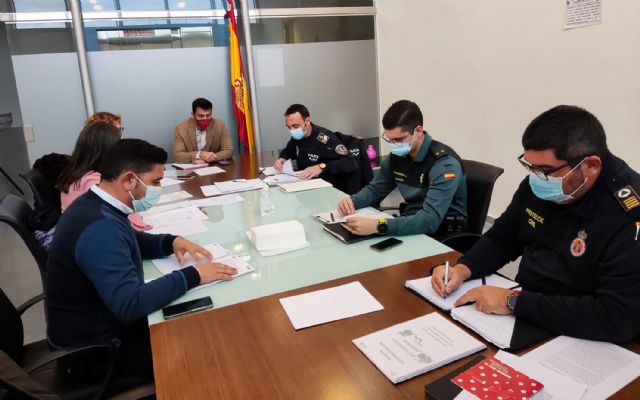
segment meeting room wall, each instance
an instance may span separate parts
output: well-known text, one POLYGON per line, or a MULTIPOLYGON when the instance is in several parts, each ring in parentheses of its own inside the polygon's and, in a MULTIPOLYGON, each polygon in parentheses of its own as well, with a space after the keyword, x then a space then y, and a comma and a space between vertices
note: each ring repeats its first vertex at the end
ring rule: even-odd
POLYGON ((640 81, 637 76, 640 69, 640 25, 636 22, 640 11, 640 2, 632 0, 603 1, 603 24, 572 30, 563 30, 565 0, 514 1, 490 0, 478 1, 456 0, 377 0, 377 39, 380 109, 382 114, 394 100, 406 98, 416 101, 422 109, 427 130, 436 138, 454 147, 463 158, 479 160, 504 167, 505 173, 497 182, 489 215, 500 216, 525 174, 515 158, 522 153, 521 136, 528 123, 542 112, 558 104, 579 105, 594 113, 604 125, 610 149, 640 171, 640 159, 637 155, 640 144, 640 81))

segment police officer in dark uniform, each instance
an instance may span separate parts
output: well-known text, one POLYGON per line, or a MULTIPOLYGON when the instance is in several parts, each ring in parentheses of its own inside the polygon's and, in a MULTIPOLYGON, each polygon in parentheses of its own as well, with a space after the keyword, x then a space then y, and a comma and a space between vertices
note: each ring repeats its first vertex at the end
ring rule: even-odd
POLYGON ((285 123, 291 134, 291 138, 280 154, 274 166, 279 172, 286 160, 295 158, 297 162, 297 167, 301 172, 298 176, 304 180, 319 177, 331 183, 337 188, 344 191, 346 183, 347 176, 358 169, 357 153, 351 152, 333 132, 312 123, 310 117, 309 112, 305 106, 300 104, 293 104, 285 112, 285 123))
POLYGON ((418 105, 406 99, 393 103, 383 116, 382 123, 385 130, 383 137, 390 145, 390 155, 384 159, 379 172, 369 184, 353 196, 343 199, 338 206, 338 210, 344 215, 353 214, 356 209, 378 204, 393 190, 397 187, 406 204, 399 218, 375 220, 353 216, 346 221, 348 225, 354 233, 359 235, 382 234, 398 235, 421 234, 436 235, 447 231, 462 230, 466 224, 467 214, 467 190, 466 181, 459 156, 449 147, 432 139, 423 127, 423 117, 418 105))
POLYGON ((458 288, 463 280, 491 274, 510 261, 522 256, 516 281, 523 287, 520 292, 489 286, 470 290, 457 301, 458 305, 474 301, 478 309, 486 313, 514 314, 560 334, 586 339, 622 343, 632 340, 640 333, 640 221, 640 175, 608 150, 604 131, 599 121, 587 111, 573 106, 556 106, 538 117, 526 128, 522 141, 525 152, 519 159, 531 174, 520 185, 507 209, 490 230, 449 271, 450 280, 445 288, 443 280, 444 269, 441 265, 433 270, 433 287, 440 294, 450 293, 458 288))

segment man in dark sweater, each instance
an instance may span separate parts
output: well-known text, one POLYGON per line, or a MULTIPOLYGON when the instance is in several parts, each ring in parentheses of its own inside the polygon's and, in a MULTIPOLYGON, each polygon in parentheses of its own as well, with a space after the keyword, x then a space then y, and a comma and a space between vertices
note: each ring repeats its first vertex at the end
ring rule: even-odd
POLYGON ((449 271, 449 281, 446 287, 443 278, 445 269, 441 266, 434 269, 432 282, 435 290, 442 295, 455 291, 464 280, 491 274, 508 262, 522 256, 516 281, 523 287, 520 292, 489 286, 470 290, 457 301, 456 306, 475 301, 476 308, 486 313, 513 314, 547 328, 557 333, 585 339, 625 343, 640 334, 640 236, 640 175, 608 150, 604 131, 599 121, 587 111, 574 106, 557 106, 537 117, 526 129, 522 141, 525 153, 518 158, 531 174, 521 184, 507 209, 488 232, 449 271))
POLYGON ((110 343, 119 347, 122 368, 128 367, 140 374, 152 375, 148 329, 145 317, 176 299, 195 286, 220 279, 230 279, 236 272, 234 268, 208 261, 213 257, 207 250, 183 238, 170 235, 153 235, 133 230, 127 218, 128 214, 150 208, 156 203, 160 193, 160 185, 167 156, 165 151, 144 141, 135 139, 123 139, 107 151, 100 168, 101 182, 71 204, 64 212, 57 225, 47 265, 46 299, 47 333, 50 344, 54 347, 63 347, 110 343), (175 253, 181 263, 187 253, 200 262, 147 283, 143 280, 142 259, 161 258, 175 253))

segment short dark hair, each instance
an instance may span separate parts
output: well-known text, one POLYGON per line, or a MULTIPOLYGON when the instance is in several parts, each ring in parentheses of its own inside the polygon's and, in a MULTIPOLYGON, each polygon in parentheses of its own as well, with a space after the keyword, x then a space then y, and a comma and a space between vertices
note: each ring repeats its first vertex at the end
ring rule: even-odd
POLYGON ((423 116, 420 109, 416 103, 408 100, 401 100, 392 104, 383 115, 382 123, 385 130, 390 130, 400 126, 403 131, 413 132, 418 125, 423 125, 423 116))
POLYGON ((124 172, 131 170, 138 175, 151 171, 156 164, 165 164, 167 160, 167 154, 165 150, 140 139, 122 139, 106 151, 102 160, 100 167, 101 179, 107 181, 113 181, 124 172))
POLYGON ((212 103, 208 100, 204 98, 196 98, 192 103, 192 112, 195 113, 197 108, 200 108, 204 110, 208 110, 212 109, 212 103))
POLYGON ((284 114, 284 116, 288 116, 299 112, 303 119, 307 119, 310 115, 308 110, 304 105, 300 104, 293 104, 287 108, 284 114))
POLYGON ((569 161, 590 155, 596 155, 604 160, 609 152, 606 142, 606 136, 600 121, 592 114, 581 107, 566 105, 559 105, 546 111, 534 119, 526 128, 522 138, 522 145, 525 150, 531 150, 540 151, 549 149, 553 151, 556 159, 569 161))

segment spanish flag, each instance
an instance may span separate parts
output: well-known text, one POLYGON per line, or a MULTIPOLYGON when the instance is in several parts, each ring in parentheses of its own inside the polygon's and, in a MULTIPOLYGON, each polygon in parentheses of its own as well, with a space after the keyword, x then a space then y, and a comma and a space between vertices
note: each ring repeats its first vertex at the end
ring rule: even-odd
POLYGON ((229 33, 230 78, 233 107, 233 111, 236 119, 237 125, 238 136, 244 147, 244 151, 253 154, 254 150, 254 139, 249 106, 247 87, 243 70, 242 61, 238 39, 237 26, 234 7, 233 0, 227 0, 229 8, 225 16, 229 21, 228 25, 229 33))

